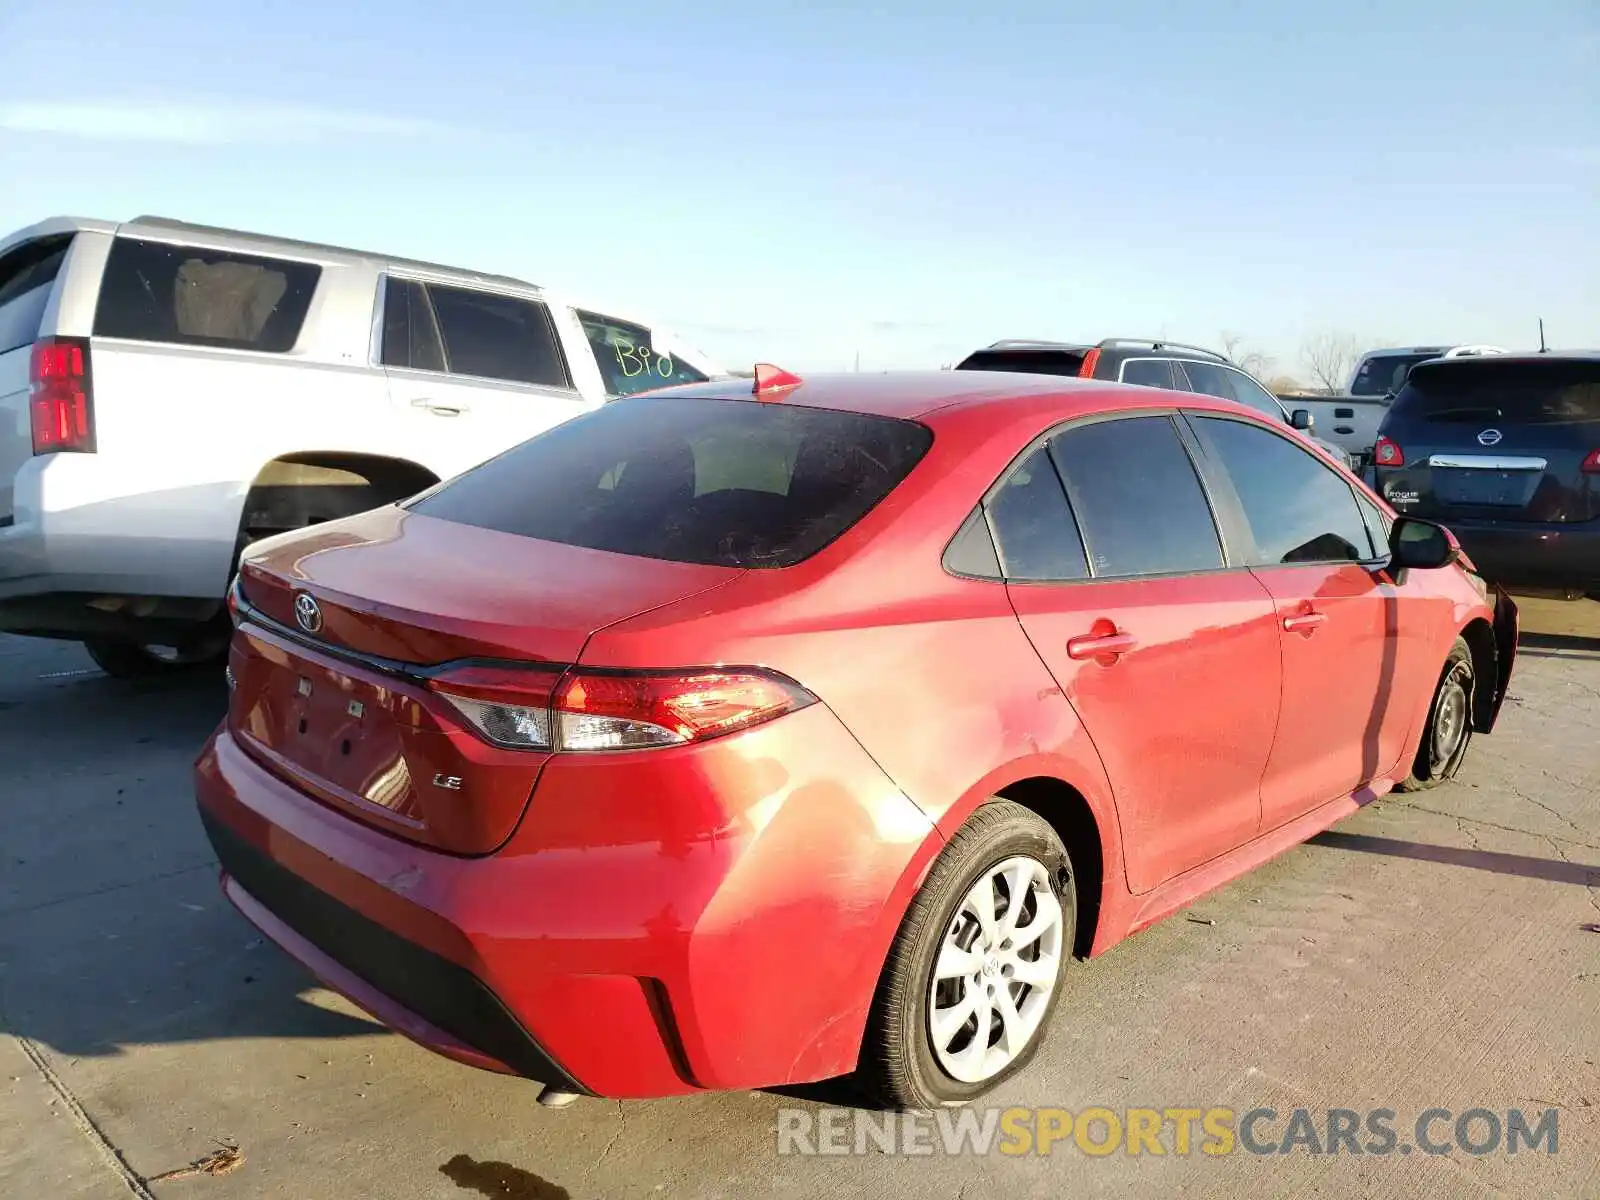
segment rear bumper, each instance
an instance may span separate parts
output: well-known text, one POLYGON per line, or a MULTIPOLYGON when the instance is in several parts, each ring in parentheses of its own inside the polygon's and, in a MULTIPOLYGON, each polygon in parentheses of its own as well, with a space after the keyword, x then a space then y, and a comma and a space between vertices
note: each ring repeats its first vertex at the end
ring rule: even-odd
POLYGON ((1445 519, 1446 524, 1485 578, 1505 586, 1575 588, 1587 591, 1600 591, 1600 521, 1577 524, 1523 524, 1445 519))
POLYGON ((902 912, 939 843, 930 823, 884 776, 823 705, 697 748, 596 756, 579 765, 552 759, 517 833, 494 855, 469 859, 415 845, 331 810, 268 772, 221 730, 196 763, 200 812, 223 867, 225 892, 245 916, 322 980, 394 1029, 449 1058, 580 1092, 630 1098, 813 1081, 852 1071, 879 973, 902 912))

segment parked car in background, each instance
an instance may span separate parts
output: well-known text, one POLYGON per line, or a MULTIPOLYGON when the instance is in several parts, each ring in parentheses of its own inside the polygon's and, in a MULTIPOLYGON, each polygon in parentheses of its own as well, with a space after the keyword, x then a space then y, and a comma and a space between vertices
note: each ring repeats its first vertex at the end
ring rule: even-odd
POLYGON ((196 764, 198 804, 233 904, 324 982, 402 1033, 456 1060, 541 1081, 557 1103, 582 1093, 626 1098, 795 1084, 853 1073, 885 1105, 922 1108, 978 1097, 1022 1067, 1040 1045, 1072 956, 1097 954, 1397 787, 1427 788, 1457 773, 1472 734, 1493 728, 1515 660, 1516 607, 1465 571, 1446 530, 1401 517, 1273 417, 1217 397, 1050 378, 930 372, 804 380, 761 368, 753 385, 699 384, 619 401, 560 426, 415 499, 252 545, 237 576, 229 712, 196 764))
POLYGON ((61 217, 25 229, 0 242, 0 631, 81 640, 108 673, 132 676, 214 656, 226 645, 227 621, 216 619, 241 548, 260 537, 341 517, 417 493, 573 416, 643 388, 719 377, 720 368, 669 334, 638 320, 580 307, 524 280, 149 217, 122 224, 61 217))
POLYGON ((1425 361, 1437 358, 1477 357, 1504 354, 1505 350, 1499 347, 1477 344, 1442 345, 1370 350, 1363 355, 1353 367, 1346 393, 1352 397, 1382 399, 1391 398, 1399 392, 1412 368, 1425 361))
POLYGON ((1600 595, 1600 352, 1514 355, 1429 361, 1414 367, 1389 409, 1375 451, 1377 487, 1397 512, 1442 522, 1452 530, 1484 575, 1503 584, 1559 588, 1571 595, 1600 595))
POLYGON ((1356 463, 1340 446, 1315 435, 1316 419, 1307 411, 1290 411, 1255 379, 1217 352, 1175 342, 1117 338, 1089 345, 1015 339, 999 341, 966 357, 954 369, 1002 371, 1092 378, 1215 396, 1242 404, 1298 430, 1344 465, 1353 469, 1356 463))

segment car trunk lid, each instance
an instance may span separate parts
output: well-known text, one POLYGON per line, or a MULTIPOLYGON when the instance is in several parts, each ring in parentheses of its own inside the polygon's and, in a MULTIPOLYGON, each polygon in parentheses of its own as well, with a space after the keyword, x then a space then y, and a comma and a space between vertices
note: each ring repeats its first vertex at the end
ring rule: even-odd
POLYGON ((240 572, 238 632, 231 651, 230 729, 249 753, 307 793, 363 822, 462 855, 492 852, 514 830, 549 752, 491 747, 430 684, 442 664, 492 659, 554 681, 598 628, 734 579, 739 569, 647 560, 506 534, 388 508, 253 546, 240 572))

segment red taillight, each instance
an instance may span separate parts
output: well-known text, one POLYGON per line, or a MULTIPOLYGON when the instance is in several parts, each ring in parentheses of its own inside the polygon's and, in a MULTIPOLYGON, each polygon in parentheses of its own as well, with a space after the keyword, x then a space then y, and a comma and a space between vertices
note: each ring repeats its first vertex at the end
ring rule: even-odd
POLYGON ((1387 437, 1379 437, 1374 448, 1374 461, 1378 466, 1391 467, 1405 466, 1405 458, 1401 447, 1395 442, 1387 437))
POLYGON ((95 441, 88 341, 76 338, 50 338, 33 344, 30 366, 30 416, 33 451, 36 455, 64 452, 95 452, 95 441))
POLYGON ((1580 469, 1584 474, 1600 474, 1600 447, 1588 454, 1582 463, 1580 469))
POLYGON ((1092 378, 1096 369, 1100 355, 1100 348, 1091 348, 1085 356, 1078 372, 1080 378, 1092 378))
POLYGON ((561 677, 555 669, 522 671, 505 668, 474 667, 451 671, 429 683, 488 741, 509 748, 573 751, 639 749, 697 742, 753 726, 813 703, 815 698, 793 683, 769 672, 715 668, 669 673, 572 671, 561 677))

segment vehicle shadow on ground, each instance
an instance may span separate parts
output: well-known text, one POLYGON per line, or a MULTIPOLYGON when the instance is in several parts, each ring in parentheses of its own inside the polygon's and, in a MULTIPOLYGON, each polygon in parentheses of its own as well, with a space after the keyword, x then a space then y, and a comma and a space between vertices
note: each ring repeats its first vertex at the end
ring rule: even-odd
POLYGON ((8 787, 0 796, 0 1029, 66 1057, 116 1056, 125 1046, 255 1038, 346 1038, 380 1033, 375 1023, 318 1005, 311 977, 256 932, 220 895, 215 860, 194 808, 191 774, 195 754, 226 711, 226 691, 218 672, 132 684, 108 679, 94 671, 20 672, 0 680, 0 762, 5 764, 8 787))
POLYGON ((1312 838, 1308 844, 1328 848, 1385 855, 1588 887, 1600 887, 1600 866, 1491 851, 1437 845, 1371 835, 1326 831, 1312 838))
POLYGON ((1524 633, 1519 637, 1518 648, 1519 655, 1537 658, 1556 658, 1590 660, 1600 661, 1600 638, 1569 634, 1524 633))

